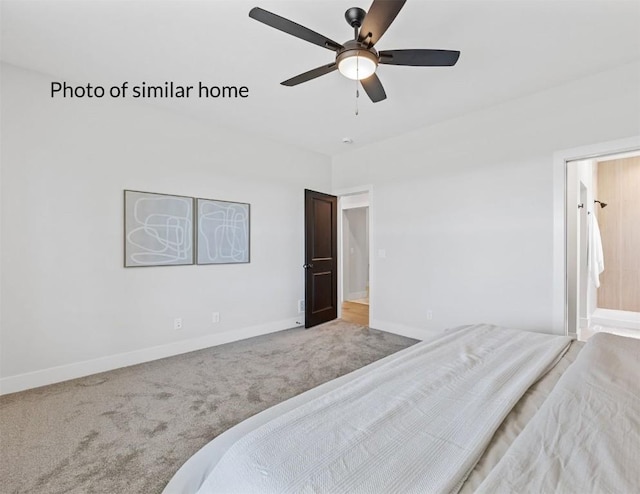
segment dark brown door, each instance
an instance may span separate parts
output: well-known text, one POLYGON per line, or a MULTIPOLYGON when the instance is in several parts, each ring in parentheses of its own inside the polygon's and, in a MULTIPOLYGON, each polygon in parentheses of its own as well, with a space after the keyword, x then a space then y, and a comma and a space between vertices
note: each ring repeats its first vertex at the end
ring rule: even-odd
POLYGON ((337 318, 337 197, 305 189, 305 329, 337 318))

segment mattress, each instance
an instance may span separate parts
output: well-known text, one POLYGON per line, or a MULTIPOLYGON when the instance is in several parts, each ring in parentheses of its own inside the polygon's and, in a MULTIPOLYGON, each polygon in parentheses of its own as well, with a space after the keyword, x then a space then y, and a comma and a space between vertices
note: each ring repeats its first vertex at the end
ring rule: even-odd
MULTIPOLYGON (((229 451, 252 435, 264 430, 287 414, 291 414, 315 401, 321 401, 332 394, 387 368, 415 353, 418 345, 437 348, 445 338, 455 339, 454 334, 466 332, 480 337, 482 328, 496 328, 485 325, 477 325, 472 327, 463 327, 443 337, 421 343, 309 391, 262 412, 225 432, 196 453, 176 474, 164 490, 165 494, 207 492, 231 492, 241 485, 236 483, 238 476, 242 476, 240 465, 229 459, 229 451), (222 476, 218 471, 225 461, 230 464, 222 476)), ((534 340, 554 341, 555 354, 531 376, 522 392, 515 391, 516 399, 509 403, 506 411, 489 431, 487 441, 480 441, 481 451, 473 453, 471 469, 463 465, 459 470, 460 481, 454 479, 451 488, 447 487, 446 491, 472 492, 479 487, 529 421, 536 413, 560 377, 576 358, 582 344, 575 342, 570 343, 565 338, 534 334, 525 336, 534 340)), ((282 492, 286 489, 282 485, 268 488, 247 484, 241 490, 282 492)), ((524 332, 507 330, 508 340, 521 337, 524 332)), ((321 491, 340 492, 339 483, 330 488, 326 483, 321 491)), ((240 452, 238 457, 250 456, 258 448, 249 444, 249 453, 240 452)), ((515 353, 512 346, 498 361, 507 360, 507 355, 515 353)), ((490 350, 494 353, 509 342, 505 341, 490 350)), ((523 341, 519 345, 523 348, 532 345, 523 341)), ((314 490, 305 488, 293 488, 294 491, 314 490)), ((469 346, 467 355, 475 355, 469 346)), ((385 491, 384 484, 379 484, 380 491, 385 491)), ((288 462, 284 470, 288 471, 291 466, 288 462)), ((526 365, 519 361, 516 366, 526 365)), ((398 455, 392 452, 391 458, 398 455)), ((366 482, 366 478, 357 481, 366 482)), ((479 426, 473 425, 472 430, 479 426)))

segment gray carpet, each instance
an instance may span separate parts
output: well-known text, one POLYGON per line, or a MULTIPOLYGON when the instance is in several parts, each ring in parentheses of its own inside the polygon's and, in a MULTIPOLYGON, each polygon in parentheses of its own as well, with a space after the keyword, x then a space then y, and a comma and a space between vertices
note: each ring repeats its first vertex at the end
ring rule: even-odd
POLYGON ((309 330, 298 328, 27 391, 0 397, 0 493, 159 493, 182 464, 199 449, 226 429, 268 407, 413 344, 415 340, 366 328, 338 320, 309 330))

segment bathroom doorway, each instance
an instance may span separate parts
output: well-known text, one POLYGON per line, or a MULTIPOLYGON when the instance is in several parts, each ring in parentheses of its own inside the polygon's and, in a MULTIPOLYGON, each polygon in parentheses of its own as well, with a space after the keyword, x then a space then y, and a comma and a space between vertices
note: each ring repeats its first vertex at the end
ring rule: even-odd
POLYGON ((611 332, 625 336, 640 337, 640 150, 623 153, 567 162, 566 222, 567 230, 567 287, 568 331, 584 341, 597 332, 611 332))

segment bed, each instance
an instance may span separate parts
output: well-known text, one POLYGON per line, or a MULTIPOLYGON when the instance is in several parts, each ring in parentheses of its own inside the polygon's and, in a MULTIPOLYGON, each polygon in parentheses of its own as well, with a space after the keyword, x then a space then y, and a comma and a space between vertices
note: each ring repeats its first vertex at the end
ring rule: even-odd
POLYGON ((490 325, 473 325, 454 329, 436 338, 419 343, 270 408, 233 427, 210 442, 185 463, 166 486, 164 494, 324 492, 348 493, 407 492, 637 492, 640 478, 640 340, 597 333, 586 345, 565 337, 518 331, 490 325))

